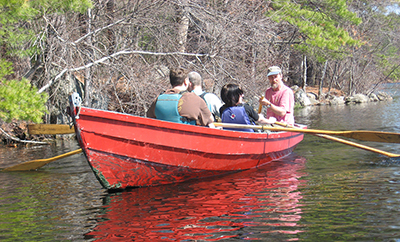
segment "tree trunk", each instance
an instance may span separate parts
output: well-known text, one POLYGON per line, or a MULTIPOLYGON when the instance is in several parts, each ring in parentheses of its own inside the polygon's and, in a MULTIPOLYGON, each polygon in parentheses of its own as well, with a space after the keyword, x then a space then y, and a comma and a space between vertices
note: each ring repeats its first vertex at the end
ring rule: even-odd
MULTIPOLYGON (((111 55, 115 50, 115 42, 116 42, 115 38, 115 34, 113 28, 108 28, 106 33, 109 44, 108 51, 109 55, 111 55)), ((114 21, 114 11, 115 5, 114 0, 108 0, 106 7, 106 12, 109 20, 109 24, 112 24, 114 21)))
POLYGON ((337 76, 338 67, 338 63, 336 60, 334 70, 330 84, 328 90, 328 92, 329 94, 331 90, 334 82, 336 82, 337 76))
POLYGON ((320 80, 319 84, 318 99, 320 100, 322 99, 323 89, 323 83, 326 73, 328 61, 326 59, 324 66, 323 73, 322 71, 322 76, 320 80))
MULTIPOLYGON (((92 84, 91 67, 89 67, 85 69, 85 80, 84 78, 85 90, 84 105, 88 107, 91 107, 91 96, 92 90, 91 86, 92 84)), ((87 61, 90 63, 93 56, 92 45, 92 36, 89 36, 87 39, 88 52, 87 54, 88 56, 87 61)), ((91 9, 88 9, 87 24, 87 33, 91 33, 91 9)))
POLYGON ((350 68, 350 74, 349 89, 349 95, 352 96, 353 94, 353 89, 354 77, 353 64, 350 68))
POLYGON ((307 80, 307 59, 306 55, 304 55, 303 62, 303 83, 302 88, 304 91, 305 92, 306 92, 307 80))
POLYGON ((189 25, 189 19, 187 15, 189 13, 186 11, 186 7, 187 1, 185 0, 183 2, 182 0, 183 7, 182 5, 180 9, 178 12, 178 25, 179 23, 178 30, 178 51, 183 53, 186 52, 186 47, 187 37, 189 25))

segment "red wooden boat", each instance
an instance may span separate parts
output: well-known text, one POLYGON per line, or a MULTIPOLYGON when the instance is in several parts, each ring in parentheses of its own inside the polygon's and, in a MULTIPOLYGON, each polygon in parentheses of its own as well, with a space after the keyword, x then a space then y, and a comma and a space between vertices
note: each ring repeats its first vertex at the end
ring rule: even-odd
POLYGON ((255 168, 286 156, 291 153, 303 138, 303 134, 292 132, 256 133, 222 130, 205 127, 175 123, 120 113, 84 107, 78 94, 74 93, 70 97, 70 115, 72 116, 78 141, 95 175, 104 188, 111 190, 132 187, 150 186, 173 183, 255 168))

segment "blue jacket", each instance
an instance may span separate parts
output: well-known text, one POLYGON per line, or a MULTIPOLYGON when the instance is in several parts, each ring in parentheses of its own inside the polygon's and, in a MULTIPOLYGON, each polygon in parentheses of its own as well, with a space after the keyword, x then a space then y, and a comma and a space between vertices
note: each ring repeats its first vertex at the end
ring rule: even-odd
MULTIPOLYGON (((250 125, 255 124, 250 121, 250 120, 248 116, 244 107, 242 106, 232 106, 234 107, 229 107, 224 110, 221 115, 222 122, 225 123, 245 124, 249 124, 250 125)), ((227 128, 223 128, 225 129, 237 131, 254 132, 254 130, 252 129, 241 129, 227 128)))

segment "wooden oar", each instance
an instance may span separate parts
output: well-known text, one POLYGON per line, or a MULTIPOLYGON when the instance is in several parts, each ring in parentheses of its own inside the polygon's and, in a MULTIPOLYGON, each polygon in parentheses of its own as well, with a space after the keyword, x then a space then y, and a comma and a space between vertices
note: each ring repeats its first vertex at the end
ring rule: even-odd
POLYGON ((338 142, 355 147, 363 149, 369 151, 381 154, 392 158, 396 157, 400 157, 400 154, 396 154, 384 151, 367 146, 361 144, 355 143, 350 141, 327 135, 321 134, 316 135, 316 136, 324 138, 330 140, 338 142))
POLYGON ((324 135, 334 135, 339 136, 365 141, 381 142, 392 143, 400 143, 400 133, 396 133, 375 131, 337 131, 323 130, 309 129, 305 129, 286 127, 273 127, 258 125, 244 125, 240 124, 218 123, 214 123, 215 126, 231 128, 248 129, 254 129, 276 131, 285 131, 305 133, 309 134, 324 135))
POLYGON ((73 151, 57 156, 46 159, 42 159, 34 160, 15 165, 7 168, 3 169, 3 171, 22 171, 35 170, 53 161, 69 156, 83 152, 82 151, 82 149, 78 149, 73 151))
MULTIPOLYGON (((258 114, 261 114, 262 110, 262 105, 260 102, 258 110, 258 114)), ((265 97, 263 96, 261 96, 260 99, 261 100, 265 97)))
POLYGON ((32 124, 28 125, 28 133, 31 134, 36 134, 41 135, 46 134, 50 135, 59 134, 70 134, 75 133, 74 126, 72 126, 64 124, 32 124))
MULTIPOLYGON (((331 136, 323 134, 313 134, 316 136, 324 138, 330 140, 334 141, 348 145, 358 148, 360 148, 369 151, 384 155, 392 158, 396 157, 400 157, 400 154, 396 154, 384 151, 374 148, 360 144, 346 140, 331 136)), ((275 122, 275 124, 285 127, 293 128, 293 126, 290 126, 286 124, 279 122, 275 122)))
MULTIPOLYGON (((310 130, 311 129, 302 129, 286 127, 279 128, 277 127, 269 127, 258 125, 243 125, 239 124, 219 123, 215 123, 213 124, 217 127, 221 127, 238 128, 243 129, 245 128, 275 131, 299 132, 303 133, 307 133, 321 137, 327 139, 338 142, 355 147, 370 151, 384 155, 390 157, 400 157, 400 154, 396 154, 387 152, 367 146, 356 143, 327 135, 319 132, 320 133, 314 132, 306 132, 310 130)), ((286 126, 287 125, 277 122, 275 124, 286 126)), ((336 131, 332 131, 330 132, 334 132, 336 131)))

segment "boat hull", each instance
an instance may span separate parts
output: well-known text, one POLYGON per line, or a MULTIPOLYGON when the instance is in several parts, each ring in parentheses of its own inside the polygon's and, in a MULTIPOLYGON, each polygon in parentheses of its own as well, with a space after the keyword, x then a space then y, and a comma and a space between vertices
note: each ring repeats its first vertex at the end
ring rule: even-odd
POLYGON ((93 171, 103 187, 110 190, 115 189, 124 189, 130 187, 152 186, 179 182, 245 170, 258 167, 279 159, 291 153, 303 138, 303 134, 291 132, 261 133, 237 132, 169 122, 120 113, 82 107, 71 101, 71 113, 79 143, 93 171))

